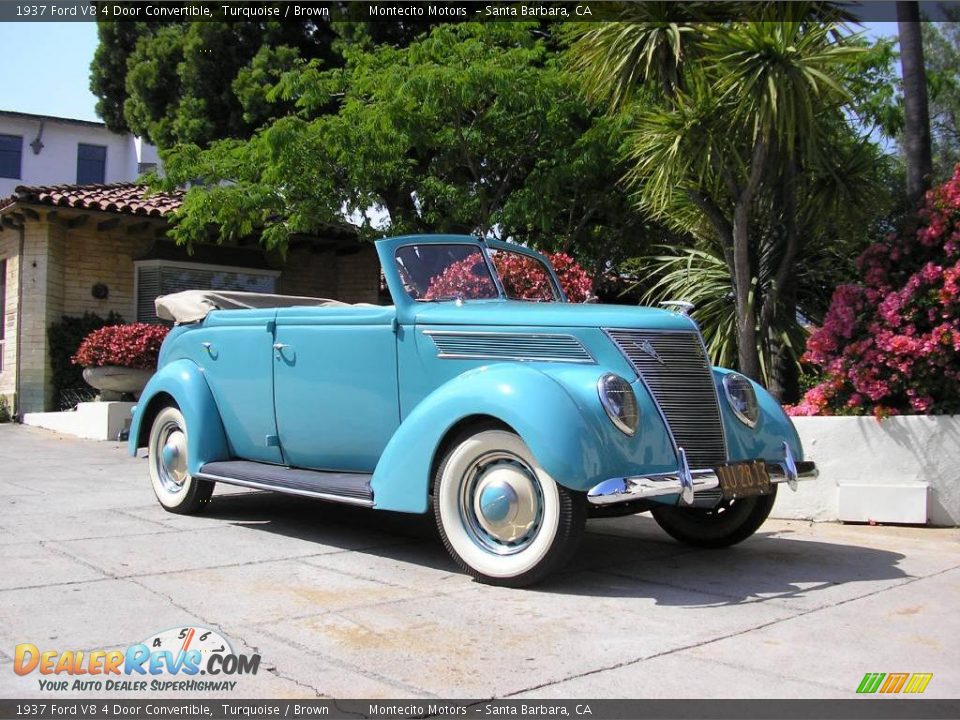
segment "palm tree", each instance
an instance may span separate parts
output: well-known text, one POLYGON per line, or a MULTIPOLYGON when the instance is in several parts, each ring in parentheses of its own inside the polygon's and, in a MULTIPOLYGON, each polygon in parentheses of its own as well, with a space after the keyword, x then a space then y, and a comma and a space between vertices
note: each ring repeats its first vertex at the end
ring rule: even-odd
MULTIPOLYGON (((761 372, 765 385, 783 402, 796 402, 799 398, 799 358, 804 350, 807 322, 818 323, 824 315, 834 287, 848 278, 865 239, 871 236, 871 220, 893 202, 890 192, 878 183, 876 169, 887 161, 877 146, 844 133, 843 127, 836 127, 823 138, 824 146, 818 156, 832 158, 829 167, 812 164, 804 167, 789 187, 764 188, 759 199, 752 233, 751 262, 755 270, 755 308, 766 309, 765 335, 758 338, 761 372), (789 276, 774 298, 776 275, 787 238, 787 229, 803 240, 802 257, 797 259, 789 276), (793 198, 784 196, 789 189, 793 198)), ((730 271, 719 243, 708 238, 701 239, 695 247, 660 246, 657 254, 631 262, 632 274, 643 277, 644 300, 651 304, 670 298, 683 298, 697 305, 695 316, 701 327, 708 352, 716 365, 731 366, 738 362, 736 315, 730 271)))
POLYGON ((571 48, 574 67, 587 72, 587 88, 597 95, 601 89, 616 102, 627 103, 634 95, 643 101, 625 146, 630 170, 626 178, 640 206, 655 217, 713 244, 727 269, 732 293, 739 370, 762 382, 762 358, 783 296, 789 294, 804 237, 796 219, 799 182, 807 166, 831 160, 823 155, 825 129, 844 125, 848 96, 843 83, 858 49, 845 43, 846 27, 832 20, 815 19, 825 11, 820 3, 800 3, 778 8, 762 22, 714 22, 674 26, 637 21, 620 25, 614 23, 585 30, 571 48), (780 217, 775 253, 760 248, 760 218, 780 217), (766 285, 760 282, 761 259, 768 264, 766 285), (642 53, 624 37, 629 30, 638 40, 642 53), (641 68, 628 72, 629 61, 644 58, 641 68))
POLYGON ((928 188, 933 171, 929 113, 919 6, 917 2, 896 2, 900 46, 904 103, 904 127, 903 140, 907 169, 907 196, 912 206, 916 207, 928 188))

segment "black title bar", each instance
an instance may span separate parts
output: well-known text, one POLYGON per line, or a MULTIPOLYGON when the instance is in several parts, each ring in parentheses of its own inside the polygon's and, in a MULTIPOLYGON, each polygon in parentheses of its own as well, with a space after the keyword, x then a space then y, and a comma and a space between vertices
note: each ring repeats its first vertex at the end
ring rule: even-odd
MULTIPOLYGON (((262 21, 313 22, 336 21, 400 22, 411 19, 444 22, 485 21, 491 22, 558 21, 603 22, 616 19, 624 3, 605 0, 522 2, 488 2, 484 0, 464 0, 448 2, 379 2, 368 0, 343 0, 339 2, 304 0, 283 0, 275 2, 232 0, 34 0, 4 0, 0 5, 0 22, 94 22, 98 20, 120 22, 149 21, 190 22, 217 21, 262 21)), ((848 19, 861 22, 896 21, 896 3, 891 0, 840 3, 848 19)), ((939 21, 960 20, 960 2, 933 0, 920 3, 921 15, 925 20, 939 21)), ((678 20, 710 20, 710 3, 694 5, 672 3, 678 20)), ((745 20, 750 20, 752 7, 759 9, 768 3, 741 2, 745 20)))

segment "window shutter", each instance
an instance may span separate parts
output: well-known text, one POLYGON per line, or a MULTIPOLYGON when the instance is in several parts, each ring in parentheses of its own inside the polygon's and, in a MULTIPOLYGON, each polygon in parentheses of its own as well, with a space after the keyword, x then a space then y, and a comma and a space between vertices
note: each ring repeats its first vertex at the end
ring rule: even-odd
POLYGON ((137 268, 137 322, 158 323, 154 301, 162 293, 160 280, 161 270, 158 266, 137 268))
POLYGON ((216 266, 200 267, 185 267, 172 265, 137 265, 137 322, 163 323, 156 315, 155 300, 158 296, 170 294, 186 290, 211 290, 273 293, 277 292, 277 279, 275 275, 254 270, 244 271, 220 268, 216 266))

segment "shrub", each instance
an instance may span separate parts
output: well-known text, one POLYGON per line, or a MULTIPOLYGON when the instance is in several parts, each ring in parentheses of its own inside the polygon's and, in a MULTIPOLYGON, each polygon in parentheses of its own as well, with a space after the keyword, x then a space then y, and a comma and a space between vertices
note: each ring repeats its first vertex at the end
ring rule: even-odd
POLYGON ((584 302, 592 296, 593 284, 591 277, 573 258, 565 253, 559 252, 548 256, 555 270, 561 285, 570 302, 584 302))
POLYGON ((111 365, 142 369, 156 368, 160 347, 169 330, 166 326, 141 323, 130 324, 107 326, 94 331, 85 338, 76 353, 72 358, 72 363, 85 367, 95 367, 111 365))
POLYGON ((11 412, 7 402, 6 396, 0 394, 0 423, 5 423, 9 422, 12 418, 11 412))
MULTIPOLYGON (((538 262, 524 255, 508 252, 498 252, 493 255, 494 263, 509 298, 528 300, 552 300, 549 279, 538 262)), ((432 280, 424 296, 425 299, 458 295, 468 298, 489 297, 495 292, 485 272, 475 272, 476 265, 483 262, 478 253, 450 265, 439 275, 432 280)), ((591 296, 592 281, 584 269, 571 257, 563 252, 547 256, 556 271, 561 287, 571 302, 582 302, 591 296)))
POLYGON ((87 312, 82 316, 63 316, 59 322, 52 323, 48 329, 49 352, 51 368, 51 379, 56 407, 63 409, 74 406, 79 401, 91 399, 94 393, 82 378, 82 369, 72 362, 72 358, 77 351, 83 339, 93 331, 106 325, 114 325, 123 323, 123 317, 112 311, 104 318, 94 313, 87 312))
POLYGON ((823 373, 822 381, 807 392, 800 404, 788 410, 795 415, 872 413, 878 417, 899 414, 948 414, 960 412, 960 219, 960 165, 947 183, 928 192, 920 212, 918 229, 891 236, 871 246, 857 259, 863 282, 837 287, 822 326, 809 336, 803 360, 820 367, 823 373))

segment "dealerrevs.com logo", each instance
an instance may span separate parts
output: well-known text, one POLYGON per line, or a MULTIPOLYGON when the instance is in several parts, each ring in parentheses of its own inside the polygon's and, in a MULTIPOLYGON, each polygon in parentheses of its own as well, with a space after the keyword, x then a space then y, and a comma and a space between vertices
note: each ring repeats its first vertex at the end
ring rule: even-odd
POLYGON ((200 627, 181 627, 161 631, 138 643, 123 649, 85 651, 41 649, 30 643, 18 644, 15 649, 14 672, 22 676, 38 674, 39 689, 45 691, 233 691, 238 681, 229 678, 257 674, 261 657, 257 654, 236 654, 229 641, 216 631, 200 627))

